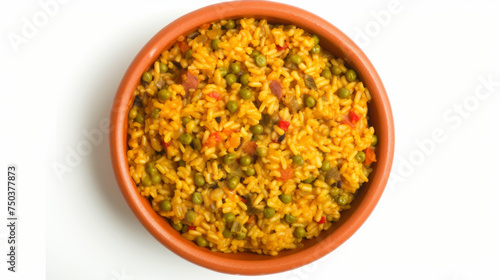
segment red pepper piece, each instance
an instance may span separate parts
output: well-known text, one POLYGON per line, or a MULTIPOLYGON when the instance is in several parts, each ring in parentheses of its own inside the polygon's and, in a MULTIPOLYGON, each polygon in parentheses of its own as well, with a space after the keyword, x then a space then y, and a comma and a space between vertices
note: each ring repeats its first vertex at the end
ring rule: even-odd
POLYGON ((277 50, 280 51, 281 51, 288 48, 288 43, 285 42, 284 46, 277 45, 277 50))
POLYGON ((350 111, 349 114, 349 118, 351 122, 351 123, 355 124, 358 120, 359 122, 360 116, 355 113, 354 111, 350 111))
POLYGON ((221 141, 221 137, 218 132, 213 132, 215 133, 212 133, 204 144, 204 146, 213 147, 214 147, 221 141))
POLYGON ((318 223, 319 224, 324 224, 326 221, 325 215, 324 217, 323 215, 318 223))
POLYGON ((285 121, 280 120, 278 123, 278 127, 279 127, 285 131, 285 132, 289 129, 290 123, 291 122, 285 121))

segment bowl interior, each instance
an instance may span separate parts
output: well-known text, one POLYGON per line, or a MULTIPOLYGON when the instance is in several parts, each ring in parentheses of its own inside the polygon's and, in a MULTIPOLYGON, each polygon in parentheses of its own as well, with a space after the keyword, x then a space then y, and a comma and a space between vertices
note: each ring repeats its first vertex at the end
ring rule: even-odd
POLYGON ((111 115, 111 134, 110 138, 112 161, 116 177, 121 190, 127 202, 142 224, 164 245, 179 255, 192 262, 217 271, 238 274, 261 274, 274 273, 291 269, 307 264, 329 253, 350 237, 366 219, 377 203, 385 187, 392 164, 394 145, 394 130, 391 109, 382 83, 373 66, 361 50, 345 35, 331 24, 315 15, 295 7, 272 2, 252 1, 217 3, 181 17, 164 28, 147 43, 134 60, 127 71, 117 91, 111 115), (378 162, 374 164, 369 182, 363 185, 352 204, 352 208, 342 212, 341 219, 328 230, 321 233, 319 237, 304 241, 302 247, 292 250, 283 250, 275 257, 250 253, 224 254, 199 247, 192 242, 185 239, 169 225, 168 221, 153 210, 148 200, 139 194, 129 172, 126 155, 127 143, 127 114, 133 103, 133 92, 138 83, 143 72, 147 70, 163 50, 170 48, 179 35, 188 35, 197 29, 201 24, 225 18, 237 19, 244 17, 254 17, 260 19, 267 19, 270 23, 293 24, 319 36, 321 46, 336 56, 344 59, 348 65, 354 68, 373 96, 373 100, 369 105, 369 120, 379 138, 377 156, 378 162))

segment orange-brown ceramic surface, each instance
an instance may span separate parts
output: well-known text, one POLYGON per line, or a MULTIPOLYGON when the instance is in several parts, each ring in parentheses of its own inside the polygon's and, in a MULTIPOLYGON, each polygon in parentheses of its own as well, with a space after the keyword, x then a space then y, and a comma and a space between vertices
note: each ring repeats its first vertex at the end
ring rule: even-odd
POLYGON ((226 273, 254 275, 276 273, 296 268, 314 261, 326 255, 343 243, 358 229, 371 213, 383 192, 391 170, 394 148, 394 127, 391 109, 384 87, 374 67, 362 51, 348 37, 327 21, 307 11, 288 5, 264 1, 237 1, 218 4, 202 8, 183 16, 171 23, 156 34, 143 48, 130 65, 118 88, 111 111, 110 139, 111 157, 116 179, 123 195, 133 212, 150 233, 166 247, 187 260, 207 268, 226 273), (281 251, 276 257, 251 253, 224 254, 199 247, 194 243, 185 239, 169 225, 168 221, 153 210, 148 200, 139 194, 129 172, 129 168, 126 156, 127 142, 127 123, 128 113, 133 101, 133 92, 138 83, 143 72, 147 70, 163 50, 170 47, 179 35, 189 35, 202 24, 225 18, 239 19, 243 17, 265 18, 271 23, 294 24, 320 37, 322 47, 345 60, 348 65, 354 68, 373 96, 373 100, 369 105, 370 124, 374 127, 379 140, 377 151, 378 162, 374 166, 374 170, 369 177, 370 181, 362 186, 350 210, 343 211, 341 219, 328 230, 323 232, 319 237, 303 242, 304 246, 298 249, 281 251))

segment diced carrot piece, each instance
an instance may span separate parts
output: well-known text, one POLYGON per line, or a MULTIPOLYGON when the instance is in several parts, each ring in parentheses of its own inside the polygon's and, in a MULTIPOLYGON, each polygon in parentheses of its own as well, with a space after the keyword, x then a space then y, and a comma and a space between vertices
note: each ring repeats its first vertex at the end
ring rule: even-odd
POLYGON ((369 147, 365 151, 366 157, 365 161, 365 165, 368 165, 372 163, 377 161, 376 159, 376 155, 373 149, 369 147))
POLYGON ((177 42, 178 45, 180 50, 184 55, 190 48, 187 44, 186 42, 182 41, 181 42, 177 42))
POLYGON ((294 174, 294 172, 293 168, 289 167, 286 169, 280 168, 281 177, 279 179, 284 182, 288 181, 289 179, 293 178, 294 174))
POLYGON ((236 134, 232 134, 230 139, 229 144, 230 147, 235 148, 239 146, 240 144, 240 137, 236 134))
POLYGON ((224 134, 227 136, 229 136, 235 132, 231 129, 225 128, 224 128, 222 132, 224 134))

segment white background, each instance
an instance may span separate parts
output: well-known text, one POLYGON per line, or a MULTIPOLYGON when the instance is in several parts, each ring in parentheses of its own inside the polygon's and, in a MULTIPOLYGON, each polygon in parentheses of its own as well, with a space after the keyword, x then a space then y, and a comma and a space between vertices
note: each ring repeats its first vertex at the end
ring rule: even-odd
MULTIPOLYGON (((331 22, 360 44, 379 72, 385 84, 393 108, 396 127, 396 151, 391 183, 368 221, 343 245, 319 261, 287 273, 255 277, 261 279, 437 279, 441 280, 500 279, 500 229, 499 224, 500 202, 500 160, 499 135, 500 76, 499 1, 422 1, 400 0, 397 11, 388 8, 390 0, 364 1, 308 1, 286 1, 315 13, 331 22), (431 139, 435 130, 441 131, 446 140, 437 142, 431 139), (489 91, 481 84, 481 79, 495 81, 489 91), (474 97, 475 90, 488 96, 474 97), (461 116, 457 111, 466 103, 461 116), (381 20, 381 14, 392 15, 381 20)), ((6 186, 6 165, 14 162, 19 168, 18 204, 18 273, 6 272, 6 187, 0 187, 0 279, 95 279, 99 280, 162 279, 242 279, 247 277, 221 274, 191 264, 166 249, 145 230, 128 208, 117 187, 110 164, 107 134, 98 125, 107 120, 115 91, 126 69, 141 47, 160 29, 181 15, 217 1, 100 1, 67 0, 44 22, 42 4, 50 0, 3 1, 0 5, 0 63, 2 87, 0 112, 3 123, 1 137, 1 185, 6 186), (53 167, 59 163, 70 166, 71 172, 57 175, 53 167), (23 27, 35 21, 39 25, 26 36, 22 34, 23 27), (14 34, 25 39, 17 46, 8 41, 14 34), (85 134, 94 131, 95 143, 89 144, 85 134), (75 158, 73 152, 86 146, 89 150, 75 158)))

